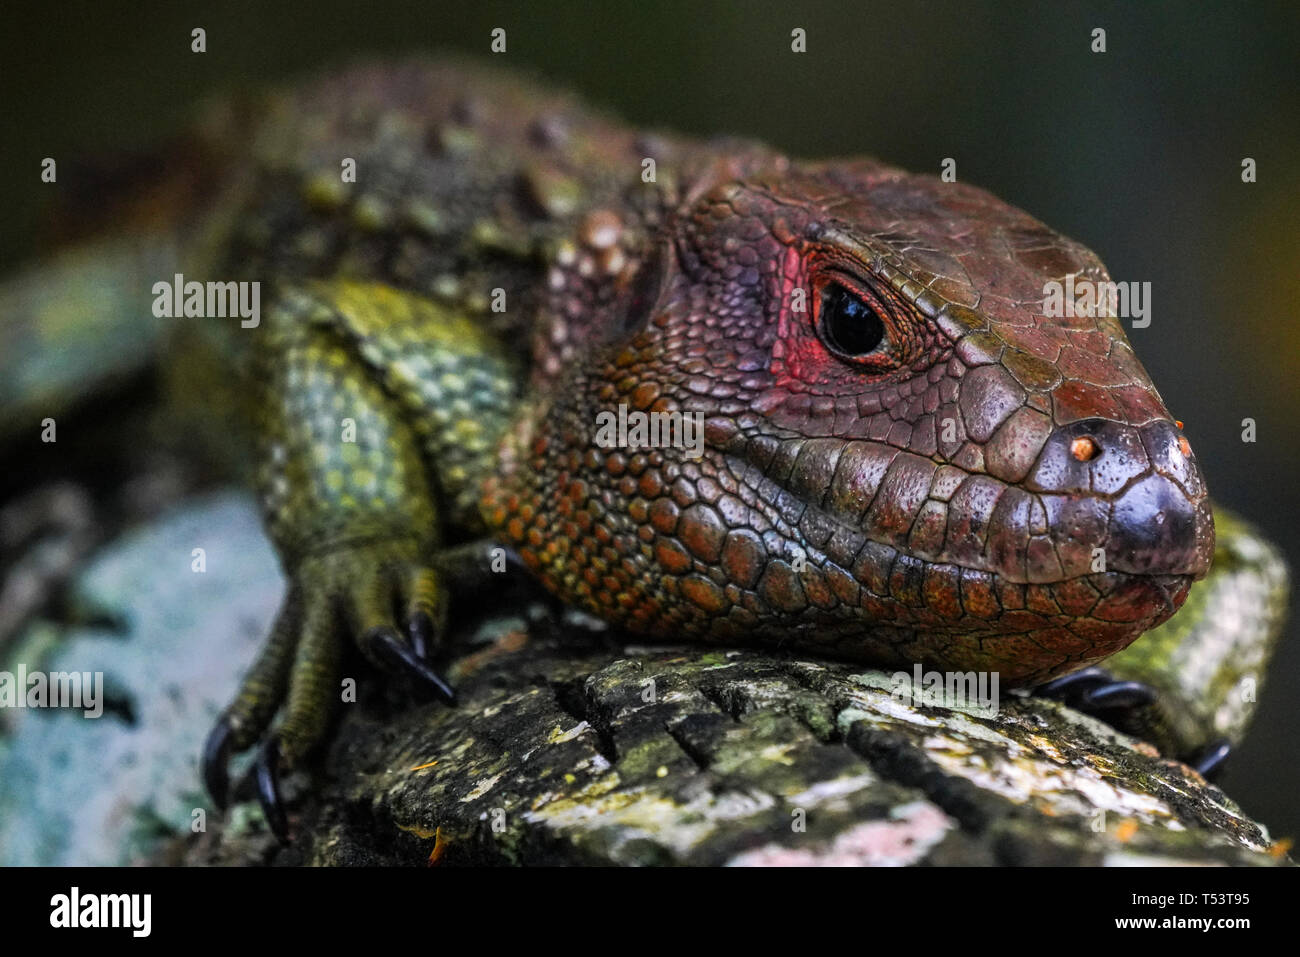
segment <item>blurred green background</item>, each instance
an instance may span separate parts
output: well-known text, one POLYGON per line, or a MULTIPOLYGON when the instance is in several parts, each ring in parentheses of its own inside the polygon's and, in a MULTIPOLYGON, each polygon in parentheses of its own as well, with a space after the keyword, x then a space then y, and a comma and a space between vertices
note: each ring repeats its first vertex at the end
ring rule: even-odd
MULTIPOLYGON (((937 171, 942 157, 955 157, 959 178, 984 187, 1098 251, 1116 279, 1153 283, 1153 322, 1130 338, 1197 450, 1215 496, 1265 528, 1300 568, 1297 517, 1300 513, 1300 325, 1294 315, 1300 298, 1300 4, 942 2, 504 4, 326 0, 309 4, 80 4, 6 9, 0 52, 4 75, 4 175, 7 227, 0 234, 0 267, 25 259, 51 187, 38 182, 40 158, 102 155, 139 147, 181 129, 200 97, 332 67, 360 56, 453 49, 488 56, 489 31, 508 30, 508 52, 493 62, 532 69, 635 123, 706 135, 732 133, 757 138, 804 157, 870 153, 910 169, 937 171), (190 53, 190 29, 207 29, 208 53, 190 53), (792 28, 807 30, 808 53, 790 53, 792 28), (1090 53, 1090 31, 1105 28, 1108 53, 1090 53), (1241 183, 1241 159, 1258 162, 1258 183, 1241 183), (1245 416, 1259 423, 1255 445, 1239 439, 1245 416)), ((1300 710, 1292 682, 1300 671, 1300 623, 1291 623, 1264 695, 1258 723, 1229 770, 1225 789, 1279 836, 1300 834, 1300 710)))

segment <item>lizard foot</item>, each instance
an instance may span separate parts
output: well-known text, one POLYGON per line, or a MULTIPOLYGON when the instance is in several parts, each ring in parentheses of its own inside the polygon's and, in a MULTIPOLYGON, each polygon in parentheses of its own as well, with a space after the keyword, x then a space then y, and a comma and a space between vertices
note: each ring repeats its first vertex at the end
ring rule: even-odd
POLYGON ((1097 666, 1091 666, 1038 686, 1033 693, 1061 701, 1070 707, 1103 721, 1121 732, 1150 740, 1150 717, 1158 698, 1158 690, 1142 682, 1116 679, 1111 673, 1097 666))
MULTIPOLYGON (((1105 722, 1120 731, 1148 740, 1153 740, 1152 730, 1159 725, 1159 718, 1153 718, 1159 696, 1157 690, 1144 682, 1117 679, 1103 668, 1092 666, 1051 681, 1035 689, 1035 693, 1060 700, 1069 706, 1105 722)), ((1179 755, 1180 760, 1193 768, 1209 781, 1220 777, 1233 746, 1226 738, 1207 743, 1190 754, 1179 755)))
POLYGON ((1157 701, 1156 689, 1142 682, 1117 680, 1102 668, 1092 666, 1048 682, 1036 688, 1034 693, 1060 700, 1072 707, 1113 724, 1117 712, 1127 712, 1147 707, 1157 701))
POLYGON ((298 566, 269 640, 245 679, 239 694, 218 720, 202 751, 203 779, 217 807, 225 808, 229 787, 227 766, 232 755, 264 740, 253 770, 256 793, 271 831, 284 843, 290 831, 280 789, 280 773, 306 757, 325 735, 341 683, 343 633, 352 635, 365 657, 385 671, 413 678, 416 686, 451 704, 456 699, 452 688, 428 663, 445 628, 446 608, 440 574, 420 561, 413 542, 384 541, 339 549, 304 559, 298 566), (283 717, 274 731, 269 730, 279 712, 283 717))

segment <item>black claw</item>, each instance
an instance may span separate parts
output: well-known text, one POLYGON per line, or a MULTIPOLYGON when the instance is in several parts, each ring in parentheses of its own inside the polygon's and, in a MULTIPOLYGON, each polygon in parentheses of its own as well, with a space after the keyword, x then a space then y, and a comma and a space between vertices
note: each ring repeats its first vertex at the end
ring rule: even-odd
POLYGON ((1104 683, 1111 680, 1110 676, 1103 670, 1095 666, 1090 666, 1080 670, 1052 680, 1035 689, 1037 694, 1052 697, 1065 697, 1079 692, 1092 685, 1104 683))
POLYGON ((229 784, 228 767, 233 729, 227 716, 223 715, 209 734, 204 744, 201 759, 202 774, 208 793, 219 810, 224 811, 227 806, 229 784))
POLYGON ((274 737, 267 740, 257 759, 255 773, 258 799, 270 829, 283 846, 290 844, 288 823, 279 789, 279 767, 281 760, 281 752, 278 739, 274 737))
POLYGON ((455 693, 448 683, 424 662, 420 660, 412 649, 403 643, 391 629, 378 629, 371 635, 370 644, 373 652, 380 661, 394 668, 398 668, 418 679, 427 687, 449 704, 455 705, 456 701, 455 693))
POLYGON ((1210 780, 1218 778, 1224 769, 1226 761, 1232 750, 1231 742, 1226 739, 1221 739, 1209 745, 1189 760, 1189 764, 1205 779, 1210 780))
POLYGON ((1035 690, 1038 694, 1059 699, 1080 710, 1090 712, 1140 708, 1153 704, 1157 699, 1157 691, 1142 682, 1117 680, 1101 667, 1091 666, 1041 685, 1035 690))
POLYGON ((429 616, 422 611, 417 611, 412 615, 408 624, 408 630, 412 651, 418 659, 427 662, 432 649, 434 628, 433 623, 429 616))
POLYGON ((1113 681, 1085 690, 1079 699, 1079 707, 1084 710, 1129 709, 1151 705, 1157 700, 1157 692, 1147 684, 1131 681, 1113 681))

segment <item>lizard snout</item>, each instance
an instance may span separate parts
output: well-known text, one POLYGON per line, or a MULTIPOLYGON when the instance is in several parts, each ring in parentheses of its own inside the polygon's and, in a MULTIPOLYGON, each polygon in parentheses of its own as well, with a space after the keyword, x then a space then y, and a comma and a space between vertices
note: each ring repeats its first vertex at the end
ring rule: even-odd
POLYGON ((1142 575, 1180 575, 1200 579, 1208 570, 1214 543, 1213 518, 1203 480, 1185 437, 1173 422, 1159 419, 1140 426, 1102 419, 1088 419, 1066 425, 1050 435, 1025 487, 1040 495, 1048 513, 1049 531, 1066 574, 1102 570, 1142 575))

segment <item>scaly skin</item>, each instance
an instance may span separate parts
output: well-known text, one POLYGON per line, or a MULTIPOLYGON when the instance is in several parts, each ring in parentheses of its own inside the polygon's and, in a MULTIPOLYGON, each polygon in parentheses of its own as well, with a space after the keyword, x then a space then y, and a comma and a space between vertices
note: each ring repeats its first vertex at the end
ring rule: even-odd
POLYGON ((657 294, 622 337, 573 363, 519 427, 485 499, 487 512, 552 590, 636 632, 785 642, 883 662, 999 671, 1006 682, 1035 683, 1113 653, 1173 613, 1209 566, 1214 526, 1199 469, 1114 319, 1049 320, 1040 315, 1044 283, 1071 273, 1107 278, 1092 254, 980 191, 867 163, 803 166, 775 161, 745 182, 704 182, 667 222, 657 294), (596 414, 622 402, 641 410, 680 409, 704 415, 708 448, 697 463, 674 451, 602 454, 592 444, 596 414), (820 287, 834 277, 875 296, 887 312, 893 355, 854 365, 832 356, 817 333, 820 287), (1087 436, 1102 452, 1084 463, 1070 453, 1072 440, 1087 436), (793 288, 811 289, 812 315, 799 315, 789 305, 793 288), (1092 573, 1093 548, 1105 549, 1107 572, 1092 573))
MULTIPOLYGON (((251 155, 238 162, 202 227, 180 238, 187 277, 262 280, 264 320, 252 333, 216 319, 185 324, 179 355, 224 356, 256 440, 256 483, 292 586, 270 643, 208 745, 209 786, 221 797, 227 753, 262 739, 282 706, 285 716, 265 747, 258 781, 278 831, 275 766, 301 758, 320 739, 339 678, 340 630, 351 634, 376 663, 395 665, 440 689, 426 662, 445 615, 444 544, 483 533, 509 544, 557 597, 630 631, 656 637, 762 642, 896 666, 996 670, 1005 684, 1036 684, 1112 655, 1171 616, 1210 567, 1215 526, 1198 464, 1114 317, 1045 318, 1045 283, 1108 277, 1093 253, 981 190, 868 161, 796 162, 755 143, 688 141, 633 132, 553 94, 452 65, 357 69, 270 100, 261 111, 251 155), (599 413, 626 410, 697 413, 705 420, 705 448, 605 449, 594 442, 599 413), (831 325, 845 294, 881 324, 882 344, 861 357, 834 352, 831 325), (356 184, 340 181, 343 159, 356 160, 356 184)), ((1186 729, 1168 739, 1179 747, 1205 739, 1186 729)))

